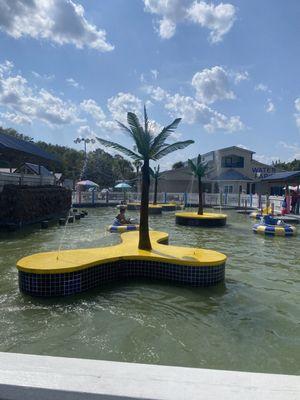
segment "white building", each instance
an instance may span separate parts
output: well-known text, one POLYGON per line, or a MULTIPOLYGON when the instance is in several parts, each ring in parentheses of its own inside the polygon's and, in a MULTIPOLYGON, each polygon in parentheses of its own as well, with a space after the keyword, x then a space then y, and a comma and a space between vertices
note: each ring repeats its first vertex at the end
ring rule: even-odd
MULTIPOLYGON (((203 186, 205 192, 212 193, 256 193, 263 190, 263 184, 260 180, 278 171, 275 167, 259 162, 253 158, 255 152, 235 146, 229 147, 210 152, 202 155, 202 159, 208 166, 206 175, 203 179, 203 186)), ((162 192, 176 193, 181 192, 197 192, 197 182, 192 176, 186 161, 183 168, 165 171, 160 179, 158 190, 162 192)))

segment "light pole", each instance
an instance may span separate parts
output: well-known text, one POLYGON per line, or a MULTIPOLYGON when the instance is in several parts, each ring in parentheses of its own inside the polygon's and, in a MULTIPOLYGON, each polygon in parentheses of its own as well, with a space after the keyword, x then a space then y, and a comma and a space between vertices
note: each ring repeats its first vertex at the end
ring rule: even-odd
POLYGON ((87 143, 95 143, 95 141, 94 139, 78 137, 73 142, 77 144, 83 142, 84 144, 84 163, 83 168, 81 172, 80 179, 80 181, 85 173, 86 168, 87 164, 87 143))

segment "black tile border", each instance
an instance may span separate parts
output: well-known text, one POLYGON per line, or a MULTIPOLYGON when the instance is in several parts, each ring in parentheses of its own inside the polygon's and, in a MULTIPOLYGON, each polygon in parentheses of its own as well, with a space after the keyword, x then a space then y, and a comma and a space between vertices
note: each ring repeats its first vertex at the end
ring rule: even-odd
POLYGON ((121 260, 96 266, 73 272, 53 274, 40 274, 24 272, 19 270, 19 285, 20 291, 29 295, 39 297, 66 296, 87 291, 93 288, 100 287, 106 284, 118 281, 141 279, 146 279, 152 281, 162 281, 173 282, 177 284, 195 287, 204 287, 213 286, 225 280, 225 263, 220 265, 212 266, 189 266, 165 263, 157 261, 139 260, 121 260))
POLYGON ((226 225, 227 218, 192 218, 177 216, 176 214, 176 224, 181 225, 187 226, 191 226, 216 227, 221 227, 226 225))

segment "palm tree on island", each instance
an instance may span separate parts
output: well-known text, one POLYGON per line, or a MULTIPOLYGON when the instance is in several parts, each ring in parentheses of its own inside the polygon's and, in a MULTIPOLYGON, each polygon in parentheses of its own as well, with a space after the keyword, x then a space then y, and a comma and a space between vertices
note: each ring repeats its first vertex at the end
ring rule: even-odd
POLYGON ((188 164, 190 168, 192 171, 192 175, 194 175, 198 180, 198 194, 199 198, 198 215, 203 215, 203 192, 202 179, 204 176, 206 172, 207 168, 207 163, 202 162, 200 153, 197 158, 196 164, 195 162, 194 162, 190 159, 188 159, 188 164))
POLYGON ((159 179, 162 174, 160 171, 160 167, 159 165, 153 169, 150 166, 150 174, 154 180, 154 190, 153 205, 156 205, 157 203, 157 199, 158 181, 159 179))
POLYGON ((169 125, 163 128, 159 134, 155 135, 149 128, 149 122, 145 105, 144 107, 144 120, 142 125, 136 114, 129 112, 127 114, 128 127, 121 122, 117 121, 120 128, 133 140, 136 147, 135 151, 127 148, 117 143, 113 142, 97 137, 98 141, 104 146, 113 148, 130 157, 135 161, 142 161, 143 164, 141 168, 142 174, 141 206, 140 211, 140 224, 138 248, 142 250, 152 250, 149 232, 148 214, 149 202, 150 170, 150 160, 156 161, 169 154, 177 150, 182 149, 193 143, 193 140, 180 141, 175 143, 169 144, 165 142, 171 134, 176 130, 182 118, 177 118, 169 125))

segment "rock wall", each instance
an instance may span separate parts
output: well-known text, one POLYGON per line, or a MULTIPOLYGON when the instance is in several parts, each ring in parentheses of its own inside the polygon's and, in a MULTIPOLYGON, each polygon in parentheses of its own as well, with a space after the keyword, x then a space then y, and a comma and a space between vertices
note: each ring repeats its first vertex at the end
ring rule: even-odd
POLYGON ((20 226, 31 224, 43 220, 57 218, 66 215, 71 206, 71 191, 63 187, 53 186, 27 186, 5 185, 2 192, 0 194, 0 227, 4 227, 11 224, 20 226))

